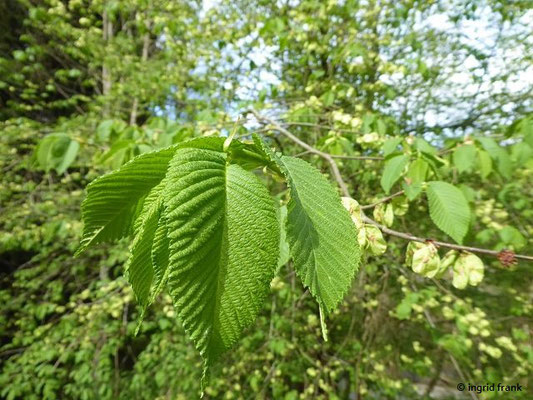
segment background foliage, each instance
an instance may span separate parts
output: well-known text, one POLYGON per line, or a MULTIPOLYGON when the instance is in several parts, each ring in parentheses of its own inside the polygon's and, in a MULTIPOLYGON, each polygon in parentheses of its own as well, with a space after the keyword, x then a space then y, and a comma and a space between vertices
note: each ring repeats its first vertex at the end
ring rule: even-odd
MULTIPOLYGON (((531 6, 528 1, 471 0, 415 1, 372 0, 275 2, 256 0, 203 2, 195 1, 7 0, 0 5, 0 164, 2 180, 0 190, 0 397, 8 399, 116 399, 193 398, 198 395, 202 361, 185 335, 166 292, 149 309, 138 336, 134 336, 139 310, 123 275, 129 244, 104 245, 73 258, 81 237, 80 206, 86 185, 100 174, 119 167, 137 155, 197 136, 225 136, 233 128, 237 115, 252 107, 277 121, 309 145, 333 155, 353 198, 367 206, 392 193, 393 199, 364 212, 393 229, 443 241, 533 254, 533 147, 531 6)), ((471 394, 456 392, 458 382, 522 384, 526 389, 512 398, 531 398, 533 367, 533 292, 531 263, 501 264, 497 258, 482 256, 482 274, 439 249, 440 263, 431 247, 406 249, 407 241, 382 234, 362 224, 360 243, 366 247, 361 269, 343 303, 328 319, 330 341, 322 342, 317 306, 296 278, 290 261, 282 266, 256 323, 214 369, 205 395, 211 398, 338 399, 353 398, 468 398, 471 394), (405 265, 406 252, 414 263, 405 265)), ((284 154, 298 155, 330 175, 327 163, 248 114, 237 125, 237 135, 245 139, 257 131, 284 154)), ((268 178, 270 191, 284 194, 285 186, 268 178)))

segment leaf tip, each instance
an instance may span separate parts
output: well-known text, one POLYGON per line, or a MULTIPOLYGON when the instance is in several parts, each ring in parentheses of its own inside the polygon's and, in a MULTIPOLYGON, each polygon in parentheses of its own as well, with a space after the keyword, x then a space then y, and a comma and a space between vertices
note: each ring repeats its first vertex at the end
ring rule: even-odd
POLYGON ((73 258, 79 258, 80 255, 86 250, 86 246, 82 245, 80 245, 75 252, 73 256, 75 257, 73 258))
POLYGON ((200 384, 200 398, 203 398, 205 394, 205 389, 208 383, 209 379, 209 365, 207 360, 204 360, 204 365, 201 379, 200 384))
POLYGON ((134 332, 134 337, 137 337, 141 327, 144 320, 145 313, 146 309, 146 306, 142 306, 141 312, 134 332))

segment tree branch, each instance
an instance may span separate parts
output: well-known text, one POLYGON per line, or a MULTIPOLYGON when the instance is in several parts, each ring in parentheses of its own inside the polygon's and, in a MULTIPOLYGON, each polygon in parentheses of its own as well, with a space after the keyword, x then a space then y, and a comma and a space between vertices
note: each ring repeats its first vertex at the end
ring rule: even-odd
MULTIPOLYGON (((420 237, 407 233, 397 231, 390 229, 385 226, 378 223, 370 218, 363 216, 363 222, 374 225, 387 234, 393 236, 405 239, 406 240, 420 242, 424 243, 429 241, 438 247, 442 247, 460 251, 465 251, 498 257, 500 253, 499 251, 469 246, 458 245, 451 243, 436 241, 420 237)), ((515 258, 533 262, 533 256, 514 254, 515 258)))
MULTIPOLYGON (((336 163, 330 154, 321 151, 311 146, 303 141, 276 122, 270 118, 260 115, 256 110, 249 110, 261 124, 269 124, 272 128, 285 136, 306 150, 310 153, 318 155, 329 163, 333 175, 339 186, 343 196, 351 197, 348 187, 344 181, 336 163)), ((461 251, 466 251, 498 257, 501 253, 498 251, 475 247, 458 245, 451 243, 436 241, 416 236, 409 233, 400 232, 390 229, 385 226, 378 223, 367 216, 363 215, 363 222, 377 226, 383 232, 389 235, 411 241, 421 242, 424 243, 430 241, 438 247, 443 247, 461 251)), ((514 254, 515 258, 528 261, 533 261, 533 256, 514 254)), ((376 204, 372 204, 368 206, 363 207, 370 208, 384 201, 384 198, 376 204)), ((386 202, 392 196, 394 197, 400 194, 396 193, 385 199, 386 202)))
POLYGON ((273 128, 287 137, 311 153, 315 154, 321 157, 326 160, 329 164, 334 177, 336 180, 344 195, 349 197, 350 196, 348 188, 341 175, 337 165, 332 157, 327 153, 325 153, 309 145, 287 130, 281 126, 275 121, 267 117, 259 115, 255 110, 249 111, 254 115, 259 122, 266 123, 270 124, 273 128))
POLYGON ((389 196, 383 198, 371 204, 367 205, 362 205, 360 208, 363 210, 373 208, 382 203, 388 202, 390 200, 394 198, 404 194, 404 190, 399 191, 389 196))
MULTIPOLYGON (((338 155, 334 155, 330 153, 325 154, 329 154, 332 158, 337 159, 362 160, 380 161, 385 159, 383 157, 375 156, 354 156, 338 155)), ((297 157, 311 153, 310 151, 305 151, 301 153, 296 155, 296 157, 297 157)))
MULTIPOLYGON (((148 59, 150 42, 150 36, 148 31, 143 36, 143 45, 141 59, 143 69, 148 59)), ((137 120, 138 107, 139 103, 139 98, 135 97, 133 101, 132 107, 130 115, 130 125, 135 125, 137 120)), ((147 29, 150 29, 150 23, 147 24, 147 29)))

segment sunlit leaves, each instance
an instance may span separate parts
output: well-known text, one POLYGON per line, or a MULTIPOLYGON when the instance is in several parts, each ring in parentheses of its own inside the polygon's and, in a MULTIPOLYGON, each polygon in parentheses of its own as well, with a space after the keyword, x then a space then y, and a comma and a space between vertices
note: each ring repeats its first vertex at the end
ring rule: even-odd
POLYGON ((468 144, 459 145, 455 150, 453 154, 453 160, 454 164, 460 173, 470 171, 473 167, 475 162, 476 150, 475 146, 468 144))
POLYGON ((479 172, 482 178, 487 178, 488 176, 492 171, 492 159, 489 154, 485 151, 484 150, 478 149, 477 156, 477 163, 479 170, 479 172))
POLYGON ((396 155, 386 161, 382 177, 381 178, 381 186, 387 194, 391 191, 390 190, 396 181, 400 178, 404 171, 404 169, 407 165, 409 158, 407 155, 396 155))
POLYGON ((510 178, 512 173, 512 163, 508 153, 504 148, 497 143, 494 139, 485 137, 477 137, 476 140, 481 144, 484 149, 490 156, 496 162, 498 170, 502 176, 506 178, 510 178))
POLYGON ((394 137, 396 138, 391 138, 386 140, 383 145, 383 153, 384 157, 386 157, 391 154, 397 150, 398 146, 402 141, 402 138, 398 137, 394 137))
POLYGON ((471 217, 468 203, 463 194, 459 189, 449 183, 438 181, 433 181, 428 183, 427 192, 430 216, 434 223, 443 231, 453 238, 457 242, 461 244, 468 231, 471 217))

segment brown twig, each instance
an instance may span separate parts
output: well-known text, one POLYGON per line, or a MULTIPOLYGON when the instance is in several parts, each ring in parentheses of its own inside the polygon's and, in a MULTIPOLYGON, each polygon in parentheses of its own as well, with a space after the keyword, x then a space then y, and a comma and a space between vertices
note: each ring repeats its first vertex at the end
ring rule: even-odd
MULTIPOLYGON (((325 153, 328 154, 333 158, 338 159, 359 160, 365 160, 380 161, 384 159, 383 157, 369 156, 354 156, 336 155, 329 153, 325 153)), ((299 157, 311 153, 310 151, 305 151, 296 155, 295 156, 295 157, 299 157)))
POLYGON ((283 125, 292 126, 299 126, 312 127, 324 130, 328 130, 340 132, 351 133, 360 133, 359 131, 350 129, 342 129, 336 128, 332 126, 318 124, 305 122, 285 121, 283 125))
POLYGON ((341 159, 356 160, 365 160, 376 161, 380 161, 384 160, 384 157, 376 156, 357 156, 339 155, 335 155, 329 154, 333 158, 341 159))
POLYGON ((287 130, 280 125, 275 121, 267 117, 259 115, 255 110, 249 111, 255 116, 257 120, 261 122, 270 124, 273 128, 287 137, 311 153, 315 154, 321 157, 326 160, 329 164, 334 177, 342 191, 347 196, 349 196, 349 192, 348 188, 343 180, 337 165, 331 155, 323 152, 309 145, 287 130))
POLYGON ((373 208, 382 203, 388 202, 390 200, 394 198, 404 194, 404 190, 399 191, 389 196, 383 198, 371 204, 367 205, 362 205, 360 208, 363 210, 373 208))

